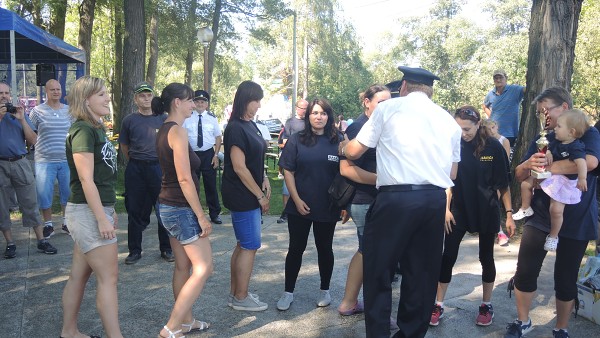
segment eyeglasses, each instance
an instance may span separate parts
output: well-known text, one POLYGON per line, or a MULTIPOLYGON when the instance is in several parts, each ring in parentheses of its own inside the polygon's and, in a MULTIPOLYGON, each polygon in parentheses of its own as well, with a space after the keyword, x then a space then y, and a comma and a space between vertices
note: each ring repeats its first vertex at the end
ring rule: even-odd
POLYGON ((555 105, 557 106, 549 107, 550 108, 543 107, 541 111, 538 111, 535 113, 540 114, 546 114, 550 112, 552 110, 556 108, 562 106, 560 105, 555 105))
POLYGON ((467 108, 462 108, 464 109, 457 109, 455 113, 455 117, 457 116, 462 118, 463 117, 468 116, 466 117, 471 117, 478 121, 480 120, 480 117, 478 113, 472 110, 467 108))
POLYGON ((306 107, 302 107, 296 106, 297 109, 305 110, 308 108, 306 107))

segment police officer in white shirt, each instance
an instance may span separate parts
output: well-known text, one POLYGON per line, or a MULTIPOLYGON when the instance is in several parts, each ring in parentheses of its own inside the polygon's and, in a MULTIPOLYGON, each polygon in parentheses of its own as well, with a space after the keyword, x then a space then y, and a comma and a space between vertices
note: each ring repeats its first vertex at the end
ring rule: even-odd
POLYGON ((188 119, 184 120, 183 127, 187 129, 189 142, 193 150, 201 160, 201 165, 197 172, 198 178, 202 177, 209 214, 211 221, 216 224, 223 224, 219 215, 221 211, 218 195, 216 179, 217 175, 216 169, 219 164, 218 155, 222 141, 222 134, 217 119, 213 113, 207 110, 210 98, 209 94, 203 90, 195 90, 193 100, 197 108, 188 119))
POLYGON ((367 337, 390 337, 391 279, 395 266, 399 261, 402 274, 401 294, 398 309, 397 322, 399 330, 393 337, 425 337, 431 315, 431 304, 435 299, 442 254, 446 200, 445 189, 452 186, 460 159, 461 130, 449 113, 431 101, 433 81, 440 79, 427 70, 400 66, 399 70, 404 73, 399 97, 381 102, 354 140, 340 144, 340 154, 351 160, 358 158, 369 148, 377 147, 377 185, 379 192, 367 216, 364 237, 363 261, 364 267, 364 284, 363 289, 367 337))

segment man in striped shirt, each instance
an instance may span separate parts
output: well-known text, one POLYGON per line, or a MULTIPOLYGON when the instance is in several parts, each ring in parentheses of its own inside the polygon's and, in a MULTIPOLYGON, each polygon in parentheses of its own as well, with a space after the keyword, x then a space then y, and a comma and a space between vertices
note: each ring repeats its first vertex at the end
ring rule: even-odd
POLYGON ((45 87, 47 100, 33 109, 30 114, 30 119, 37 130, 38 136, 34 154, 37 196, 39 206, 44 222, 43 234, 45 238, 50 238, 54 233, 51 210, 54 191, 54 182, 58 180, 58 185, 62 215, 62 231, 69 234, 64 215, 65 208, 70 191, 69 186, 70 174, 66 159, 65 144, 66 137, 72 121, 68 105, 61 103, 62 91, 61 85, 57 80, 51 79, 46 82, 45 87))

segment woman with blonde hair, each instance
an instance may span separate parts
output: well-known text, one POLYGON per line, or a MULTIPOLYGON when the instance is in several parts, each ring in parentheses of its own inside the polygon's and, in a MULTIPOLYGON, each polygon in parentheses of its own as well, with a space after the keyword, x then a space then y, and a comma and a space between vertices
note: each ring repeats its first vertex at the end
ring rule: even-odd
POLYGON ((61 334, 62 338, 83 337, 77 326, 78 314, 86 285, 92 272, 96 274, 97 282, 96 305, 108 338, 122 337, 119 325, 117 284, 118 274, 117 255, 118 251, 116 234, 117 218, 114 207, 116 201, 115 188, 117 173, 117 152, 107 136, 102 121, 103 117, 110 114, 110 99, 102 79, 87 76, 77 79, 68 96, 69 110, 76 120, 72 125, 66 140, 66 148, 67 160, 71 174, 70 188, 71 192, 65 211, 66 217, 74 243, 71 271, 62 295, 63 315, 63 324, 61 334))

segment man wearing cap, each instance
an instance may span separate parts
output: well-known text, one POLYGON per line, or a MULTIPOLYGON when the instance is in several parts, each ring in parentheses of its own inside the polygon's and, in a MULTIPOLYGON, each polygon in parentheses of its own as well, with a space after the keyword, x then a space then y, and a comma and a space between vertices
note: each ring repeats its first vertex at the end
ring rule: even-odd
POLYGON ((56 254, 57 250, 44 237, 38 208, 36 187, 31 162, 24 157, 27 153, 26 145, 33 145, 38 141, 34 126, 24 112, 24 106, 15 106, 7 107, 11 102, 10 86, 4 82, 0 82, 0 134, 2 138, 0 142, 0 228, 6 240, 7 244, 4 258, 16 258, 16 246, 13 240, 11 228, 11 221, 9 209, 9 201, 12 194, 16 193, 17 199, 22 215, 22 226, 33 228, 37 241, 37 250, 46 254, 56 254), (11 187, 15 190, 9 189, 11 187))
POLYGON ((217 175, 216 169, 219 164, 218 155, 222 141, 222 134, 217 119, 213 113, 207 110, 210 98, 209 94, 203 90, 196 90, 194 94, 194 101, 196 109, 189 118, 184 121, 183 126, 188 132, 188 139, 193 151, 197 154, 201 161, 200 167, 197 171, 198 179, 202 177, 206 200, 211 221, 216 224, 223 224, 219 215, 221 211, 218 194, 216 181, 217 175))
MULTIPOLYGON (((284 126, 281 131, 278 138, 278 146, 281 150, 284 147, 289 137, 293 134, 300 131, 304 130, 305 126, 305 122, 304 119, 308 103, 305 99, 301 99, 296 102, 295 111, 296 112, 295 116, 290 118, 285 122, 284 126)), ((284 180, 283 182, 282 190, 283 206, 284 209, 287 204, 290 195, 284 180)), ((277 219, 277 223, 279 224, 287 222, 287 215, 284 210, 279 219, 277 219)), ((280 168, 280 170, 283 174, 283 168, 280 168)))
POLYGON ((161 258, 169 262, 175 261, 167 232, 162 225, 156 204, 161 187, 162 174, 156 151, 156 134, 166 118, 166 114, 154 115, 151 109, 151 104, 154 94, 152 86, 145 82, 141 82, 134 89, 134 101, 139 110, 128 115, 123 119, 119 139, 120 148, 128 162, 126 167, 124 180, 125 188, 125 204, 128 214, 128 243, 129 255, 125 260, 125 264, 135 264, 142 258, 142 233, 150 223, 150 216, 154 207, 158 222, 159 247, 161 258))
POLYGON ((61 85, 56 79, 51 79, 46 82, 45 87, 47 98, 45 102, 35 107, 31 112, 29 117, 37 131, 38 136, 34 154, 35 164, 37 197, 44 223, 43 233, 45 238, 49 238, 55 233, 52 221, 52 202, 54 194, 54 182, 58 181, 59 194, 62 213, 62 229, 65 233, 69 233, 64 216, 65 208, 70 192, 70 173, 66 158, 65 141, 72 122, 72 117, 69 113, 68 105, 61 103, 62 91, 61 85))
POLYGON ((452 117, 443 109, 431 101, 433 81, 440 79, 427 70, 400 66, 404 75, 400 89, 400 97, 381 102, 354 140, 340 143, 340 154, 351 160, 357 159, 369 148, 377 148, 377 185, 379 192, 367 216, 364 237, 363 261, 364 267, 364 284, 363 289, 367 337, 390 337, 391 280, 395 266, 399 262, 403 278, 397 318, 398 331, 393 337, 424 337, 427 331, 431 313, 429 304, 435 299, 443 246, 446 199, 445 189, 452 187, 460 157, 461 130, 452 117))
POLYGON ((518 135, 519 123, 519 111, 521 102, 524 97, 525 87, 518 85, 508 85, 506 71, 499 69, 493 72, 494 87, 486 96, 484 100, 484 105, 483 109, 487 117, 497 122, 499 128, 498 130, 499 134, 505 137, 509 140, 511 147, 514 147, 515 140, 518 135))

